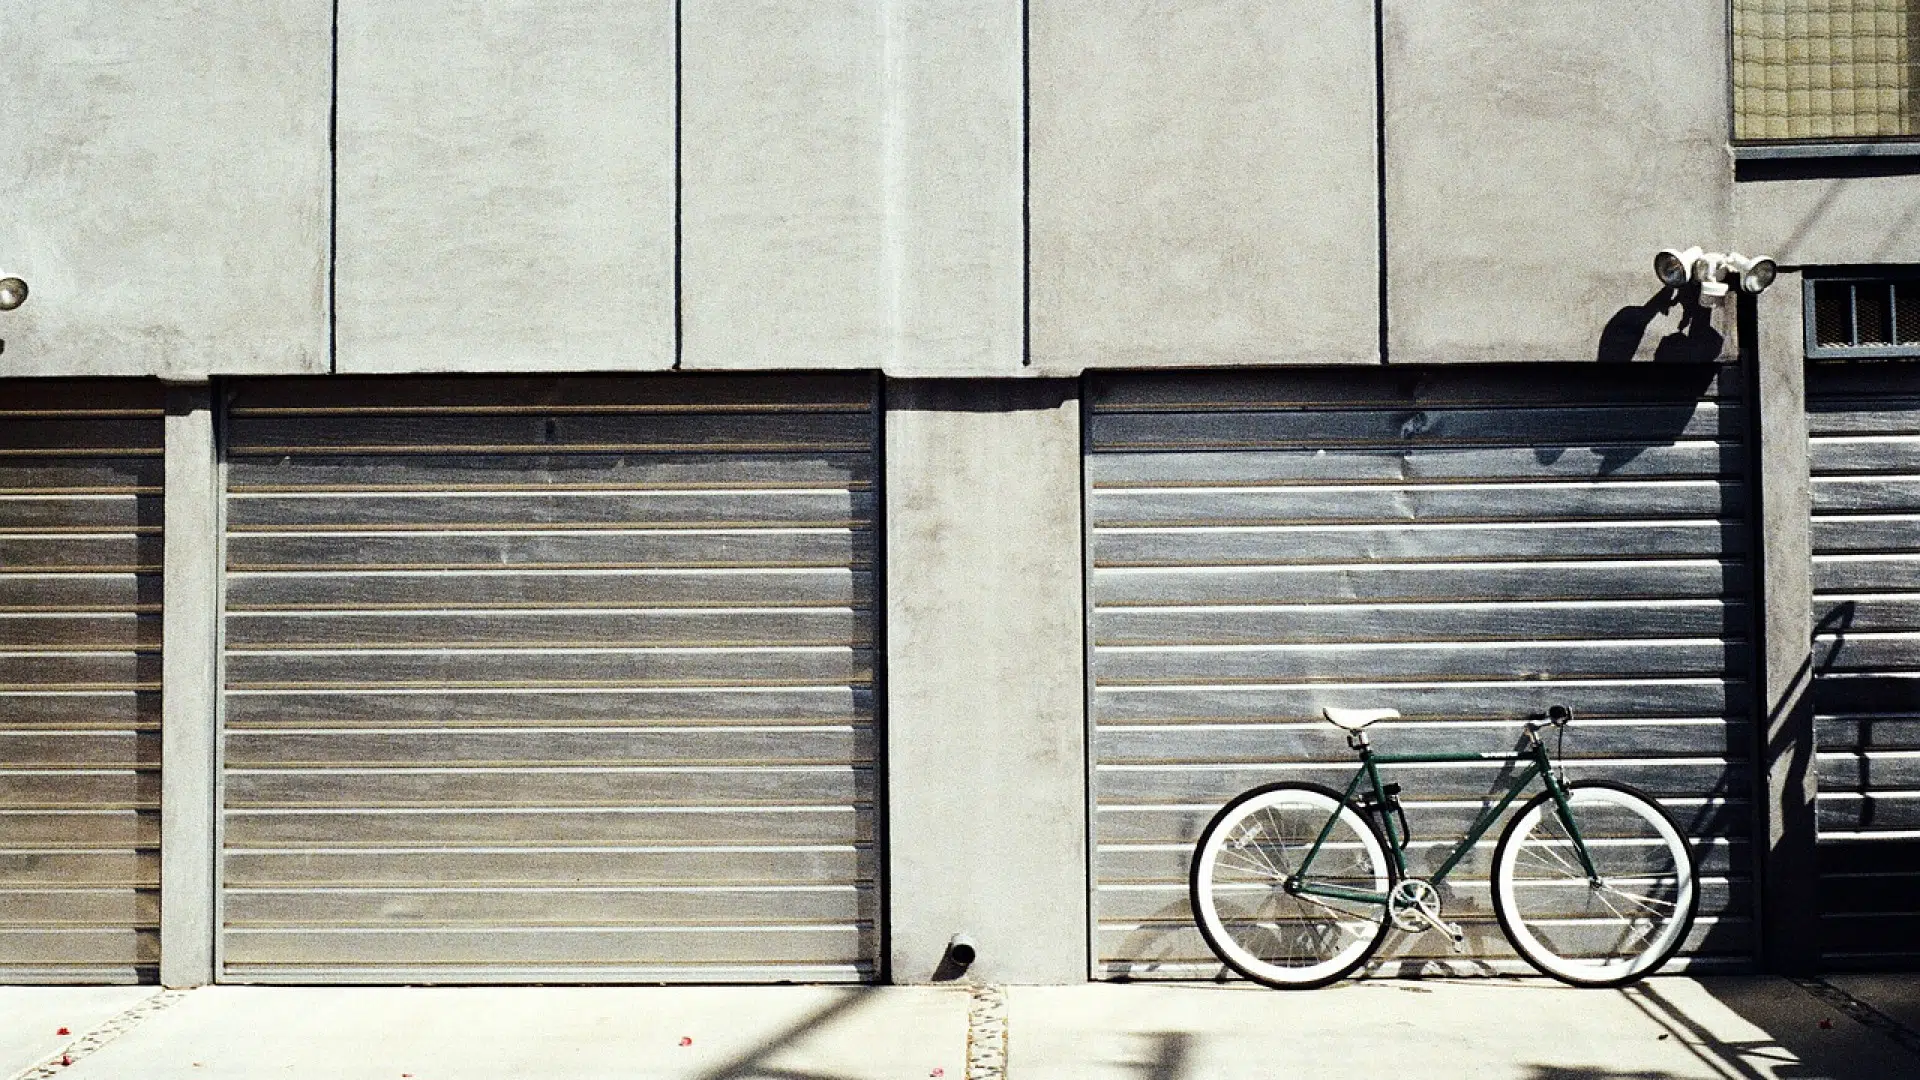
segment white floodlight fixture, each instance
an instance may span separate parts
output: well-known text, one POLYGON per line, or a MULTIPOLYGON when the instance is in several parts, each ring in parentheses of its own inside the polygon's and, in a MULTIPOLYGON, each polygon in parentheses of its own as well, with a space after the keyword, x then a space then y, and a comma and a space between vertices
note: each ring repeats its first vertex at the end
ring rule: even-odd
POLYGON ((1777 274, 1777 264, 1770 256, 1747 257, 1735 252, 1727 255, 1725 261, 1726 268, 1736 276, 1739 287, 1743 292, 1751 294, 1761 293, 1773 283, 1777 274))
POLYGON ((1657 254, 1654 261, 1654 268, 1657 278, 1670 288, 1679 288, 1694 279, 1696 265, 1703 259, 1705 253, 1700 247, 1694 246, 1686 249, 1664 249, 1657 254))

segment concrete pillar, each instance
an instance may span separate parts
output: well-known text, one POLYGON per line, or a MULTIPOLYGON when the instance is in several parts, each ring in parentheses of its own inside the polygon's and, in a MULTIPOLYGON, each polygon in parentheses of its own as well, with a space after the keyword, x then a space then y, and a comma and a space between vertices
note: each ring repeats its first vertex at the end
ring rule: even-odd
POLYGON ((1757 303, 1744 322, 1757 328, 1757 341, 1746 351, 1754 377, 1754 476, 1759 504, 1756 586, 1760 591, 1758 690, 1760 706, 1756 852, 1759 870, 1762 962, 1769 971, 1810 974, 1819 964, 1815 797, 1817 776, 1812 706, 1810 490, 1804 368, 1802 278, 1784 272, 1757 303))
POLYGON ((968 934, 979 954, 965 977, 982 982, 1081 983, 1089 971, 1082 493, 1078 388, 1065 381, 905 380, 887 383, 885 430, 886 538, 886 819, 891 979, 912 984, 959 974, 941 963, 953 934, 968 934))
POLYGON ((212 982, 214 963, 215 762, 219 591, 221 575, 218 464, 211 393, 207 384, 172 386, 167 393, 165 429, 165 548, 163 614, 161 901, 161 982, 173 988, 212 982))

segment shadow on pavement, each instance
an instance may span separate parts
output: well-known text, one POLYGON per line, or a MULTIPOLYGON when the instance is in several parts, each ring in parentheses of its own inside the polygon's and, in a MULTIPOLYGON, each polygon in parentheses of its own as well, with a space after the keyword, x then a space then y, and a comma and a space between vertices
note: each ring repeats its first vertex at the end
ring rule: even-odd
POLYGON ((772 1060, 783 1051, 846 1016, 866 1003, 875 991, 869 988, 851 988, 827 1005, 803 1017, 740 1054, 699 1074, 694 1080, 846 1080, 841 1074, 788 1068, 772 1064, 772 1060))

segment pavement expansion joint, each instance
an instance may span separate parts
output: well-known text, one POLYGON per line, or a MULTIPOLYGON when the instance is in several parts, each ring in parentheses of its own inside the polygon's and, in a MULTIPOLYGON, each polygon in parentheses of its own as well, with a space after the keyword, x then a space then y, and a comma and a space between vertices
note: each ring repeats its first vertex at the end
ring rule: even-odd
POLYGON ((1006 1073, 1007 1049, 1007 995, 1004 987, 997 985, 978 985, 970 988, 966 1080, 1004 1080, 1006 1073))
POLYGON ((86 1032, 69 1044, 37 1064, 13 1075, 9 1080, 50 1080, 81 1060, 108 1045, 152 1016, 173 1006, 185 998, 190 991, 163 989, 86 1032))
POLYGON ((1920 1057, 1920 1033, 1840 988, 1819 978, 1799 977, 1790 980, 1816 998, 1836 1008, 1863 1025, 1881 1033, 1909 1052, 1920 1057))

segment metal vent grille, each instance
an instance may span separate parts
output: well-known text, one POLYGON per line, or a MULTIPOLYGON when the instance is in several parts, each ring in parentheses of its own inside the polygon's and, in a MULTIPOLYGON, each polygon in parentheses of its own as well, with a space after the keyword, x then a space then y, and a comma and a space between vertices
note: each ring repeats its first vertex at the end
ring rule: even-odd
POLYGON ((1748 141, 1887 138, 1920 135, 1920 96, 1916 95, 1915 67, 1920 55, 1914 39, 1920 28, 1910 0, 1734 0, 1732 46, 1735 139, 1748 141))
POLYGON ((1808 291, 1806 326, 1808 355, 1817 358, 1920 356, 1920 277, 1903 278, 1878 277, 1817 279, 1808 291))

